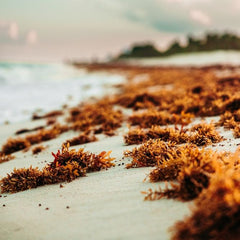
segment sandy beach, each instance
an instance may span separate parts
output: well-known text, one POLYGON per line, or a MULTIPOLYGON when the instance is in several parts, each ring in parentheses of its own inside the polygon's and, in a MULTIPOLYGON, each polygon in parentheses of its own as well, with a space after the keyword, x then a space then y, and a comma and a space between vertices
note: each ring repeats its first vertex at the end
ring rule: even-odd
MULTIPOLYGON (((148 178, 144 180, 154 167, 129 168, 125 166, 131 162, 131 158, 123 157, 126 150, 131 150, 138 145, 127 146, 123 137, 128 133, 129 123, 128 119, 134 110, 122 108, 124 119, 120 127, 115 129, 113 136, 108 136, 110 132, 96 134, 98 141, 73 146, 69 149, 78 149, 83 148, 87 151, 97 154, 103 151, 112 151, 111 155, 116 166, 96 172, 87 173, 87 176, 78 178, 72 181, 43 186, 14 193, 2 193, 0 200, 0 239, 34 239, 38 240, 63 239, 129 239, 171 239, 171 233, 169 229, 179 220, 190 214, 190 207, 194 205, 192 200, 185 202, 172 199, 163 199, 155 201, 144 201, 144 195, 141 191, 147 191, 151 187, 153 190, 166 187, 164 182, 151 183, 148 178)), ((54 160, 52 153, 57 153, 65 141, 79 135, 79 131, 70 129, 53 139, 39 143, 47 148, 35 156, 32 152, 33 145, 26 151, 22 150, 13 153, 15 158, 7 162, 1 163, 0 174, 1 178, 11 173, 13 169, 36 167, 42 168, 54 160)), ((16 131, 26 128, 31 129, 41 126, 46 126, 47 119, 34 120, 0 125, 0 145, 3 146, 9 138, 17 138, 16 131)), ((216 128, 223 139, 217 143, 211 143, 206 147, 219 151, 226 151, 235 152, 240 144, 239 138, 234 138, 232 131, 221 126, 216 128)), ((131 73, 127 72, 126 77, 134 75, 135 82, 141 82, 141 77, 148 72, 147 68, 142 70, 138 73, 131 73), (136 81, 136 76, 140 77, 140 81, 136 81)), ((220 116, 204 116, 205 123, 219 122, 220 116)), ((202 116, 195 116, 188 128, 202 122, 202 116)), ((57 121, 64 124, 69 109, 65 109, 65 115, 61 116, 57 121)), ((225 75, 232 76, 232 69, 223 69, 225 75)), ((19 136, 23 138, 30 133, 24 133, 19 136)), ((165 124, 174 129, 175 124, 165 124)), ((117 85, 115 94, 120 90, 117 85)), ((240 68, 234 69, 235 73, 240 68)), ((121 77, 124 72, 120 71, 121 77)), ((215 69, 213 71, 221 71, 215 69)))
POLYGON ((215 0, 124 0, 58 1, 0 0, 0 236, 0 240, 240 240, 240 0, 219 1, 215 0))
MULTIPOLYGON (((84 145, 86 150, 97 153, 103 150, 112 150, 112 156, 116 158, 116 167, 108 170, 90 174, 86 177, 80 178, 70 183, 63 183, 64 187, 60 189, 59 184, 46 186, 14 194, 3 194, 1 199, 1 239, 64 239, 68 238, 75 239, 144 239, 149 238, 158 240, 160 235, 162 239, 168 239, 169 237, 167 230, 175 221, 181 219, 188 211, 188 205, 180 202, 165 200, 158 202, 144 202, 142 192, 155 185, 147 182, 143 183, 143 180, 149 172, 149 168, 135 169, 125 169, 123 164, 127 163, 127 160, 122 160, 123 152, 129 146, 124 146, 122 134, 123 130, 120 130, 119 136, 109 137, 102 137, 101 141, 84 145), (2 207, 3 203, 7 207, 2 207), (44 209, 48 207, 48 212, 44 209)), ((36 157, 32 155, 31 150, 24 154, 20 152, 16 154, 16 159, 1 165, 1 176, 4 176, 14 168, 29 167, 30 165, 42 167, 46 164, 44 160, 52 161, 51 151, 56 152, 64 141, 69 137, 74 135, 74 133, 66 133, 57 139, 47 142, 48 148, 36 157)))

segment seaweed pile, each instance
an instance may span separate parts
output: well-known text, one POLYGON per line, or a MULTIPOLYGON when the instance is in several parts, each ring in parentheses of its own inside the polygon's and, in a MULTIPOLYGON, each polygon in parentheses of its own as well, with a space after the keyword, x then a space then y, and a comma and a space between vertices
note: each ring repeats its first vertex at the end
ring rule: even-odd
POLYGON ((38 154, 44 150, 46 148, 42 145, 39 145, 32 148, 32 154, 34 155, 38 154))
POLYGON ((66 140, 66 143, 65 144, 69 143, 70 146, 73 146, 81 144, 93 142, 98 140, 95 135, 90 135, 90 133, 89 132, 85 132, 78 135, 79 136, 74 137, 71 139, 66 140))
POLYGON ((151 189, 145 198, 147 200, 156 200, 164 197, 171 198, 177 198, 185 201, 194 199, 200 194, 203 189, 208 187, 209 180, 212 174, 215 173, 217 167, 224 166, 228 163, 223 160, 227 153, 218 153, 208 149, 200 149, 195 145, 187 144, 179 146, 170 142, 164 142, 158 139, 154 140, 150 140, 138 147, 130 151, 125 152, 125 156, 133 158, 132 162, 126 166, 127 168, 138 167, 144 167, 149 166, 156 167, 149 173, 149 178, 151 182, 176 180, 178 182, 171 185, 171 189, 167 188, 165 190, 153 191, 151 189))
POLYGON ((186 125, 190 123, 193 116, 194 115, 188 114, 183 113, 182 111, 180 115, 172 114, 168 113, 170 112, 164 111, 159 111, 152 109, 150 109, 144 112, 136 113, 129 117, 128 121, 129 121, 131 126, 135 126, 137 125, 141 127, 142 128, 148 128, 152 126, 153 125, 160 125, 179 124, 186 125))
MULTIPOLYGON (((240 109, 235 109, 237 110, 233 110, 233 112, 228 111, 221 115, 220 118, 219 122, 217 124, 218 126, 222 126, 226 129, 232 129, 234 137, 236 138, 240 138, 240 109)), ((240 105, 240 101, 239 100, 238 105, 240 105)))
POLYGON ((93 130, 95 134, 103 133, 107 135, 114 135, 114 131, 121 126, 123 119, 123 115, 121 111, 112 109, 114 106, 106 99, 92 104, 88 104, 78 107, 76 107, 70 110, 70 116, 67 121, 71 124, 71 128, 74 130, 88 131, 93 130))
POLYGON ((172 239, 176 240, 185 239, 235 239, 239 236, 240 196, 239 190, 240 184, 240 148, 235 153, 223 152, 217 152, 210 149, 199 148, 195 145, 186 144, 182 145, 178 145, 168 142, 164 142, 158 139, 150 140, 131 151, 126 152, 125 155, 133 158, 132 163, 126 167, 137 167, 156 166, 150 173, 149 178, 151 182, 164 181, 176 181, 166 185, 165 189, 154 190, 150 189, 145 193, 145 200, 158 200, 164 198, 176 199, 182 201, 187 201, 194 200, 195 205, 190 216, 181 221, 177 222, 172 228, 173 235, 172 239))
POLYGON ((13 193, 49 184, 59 183, 67 181, 69 182, 79 177, 85 176, 86 173, 98 171, 112 167, 115 165, 111 162, 115 159, 109 156, 111 152, 102 152, 98 154, 88 153, 90 152, 84 152, 84 149, 79 149, 77 152, 75 149, 69 150, 69 144, 67 145, 63 145, 61 150, 54 154, 54 161, 48 164, 41 170, 37 168, 31 168, 14 169, 12 173, 1 179, 0 183, 2 192, 9 192, 13 193))
POLYGON ((2 146, 2 148, 1 152, 7 155, 22 150, 27 149, 31 146, 35 144, 36 144, 53 139, 57 137, 62 133, 68 131, 68 128, 69 127, 57 124, 48 129, 41 129, 36 132, 25 136, 26 137, 9 138, 6 143, 2 146))
MULTIPOLYGON (((239 166, 234 168, 232 164, 231 167, 220 169, 211 177, 210 183, 208 188, 203 190, 200 196, 195 201, 194 209, 192 207, 192 214, 181 221, 179 221, 173 226, 171 230, 173 234, 172 240, 205 239, 215 239, 213 240, 221 239, 225 240, 229 239, 233 240, 239 238, 240 232, 239 228, 240 214, 240 191, 239 166)), ((240 160, 238 151, 232 158, 233 161, 240 160)))
POLYGON ((223 140, 223 139, 215 129, 214 125, 212 124, 201 123, 195 125, 189 129, 183 127, 183 124, 180 129, 176 126, 173 128, 168 127, 164 128, 158 125, 154 125, 148 129, 140 129, 142 128, 131 129, 124 137, 125 143, 128 145, 139 144, 151 139, 160 139, 164 141, 168 141, 173 142, 178 144, 185 143, 192 143, 198 146, 211 145, 209 144, 217 143, 223 140))
POLYGON ((171 183, 171 188, 161 189, 154 191, 150 190, 146 195, 145 200, 156 200, 160 199, 164 197, 169 198, 173 198, 184 201, 188 201, 198 197, 202 190, 208 187, 211 176, 214 174, 219 167, 224 167, 227 163, 223 160, 226 153, 218 153, 213 151, 209 149, 200 149, 195 146, 188 145, 178 146, 178 151, 179 153, 177 157, 169 159, 161 164, 159 164, 151 171, 149 175, 150 181, 154 182, 159 181, 163 181, 176 180, 176 183, 171 183))
POLYGON ((125 157, 132 157, 133 159, 131 163, 127 165, 127 168, 138 167, 157 166, 155 165, 160 164, 170 158, 176 158, 178 154, 178 149, 174 143, 167 143, 158 139, 154 140, 150 140, 143 144, 139 147, 135 148, 131 151, 127 151, 124 153, 125 157))
POLYGON ((14 156, 10 154, 9 155, 3 154, 5 153, 0 152, 0 163, 6 162, 11 160, 15 158, 14 156))

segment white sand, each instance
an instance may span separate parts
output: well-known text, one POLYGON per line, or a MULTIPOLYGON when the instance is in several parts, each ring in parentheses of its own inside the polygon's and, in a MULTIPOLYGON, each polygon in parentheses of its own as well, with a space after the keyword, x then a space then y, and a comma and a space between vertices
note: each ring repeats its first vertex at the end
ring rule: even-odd
POLYGON ((240 51, 233 51, 229 50, 229 51, 220 50, 218 51, 207 52, 193 53, 179 54, 172 56, 161 58, 156 57, 152 58, 142 58, 126 60, 128 63, 139 64, 149 66, 160 66, 158 65, 165 66, 205 66, 217 64, 238 65, 240 65, 240 51))

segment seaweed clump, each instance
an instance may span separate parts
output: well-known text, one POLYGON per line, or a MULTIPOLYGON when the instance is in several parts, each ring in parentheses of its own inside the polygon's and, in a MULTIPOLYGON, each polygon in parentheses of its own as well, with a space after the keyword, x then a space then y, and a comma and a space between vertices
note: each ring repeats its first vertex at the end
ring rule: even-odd
POLYGON ((156 200, 164 197, 169 198, 176 198, 183 201, 188 201, 197 197, 203 189, 208 187, 209 181, 211 177, 215 172, 218 167, 223 166, 227 164, 225 156, 228 153, 218 153, 208 149, 199 149, 196 145, 188 144, 178 146, 174 143, 161 141, 159 138, 155 140, 150 140, 130 151, 125 152, 125 156, 132 157, 132 162, 126 166, 127 168, 146 167, 148 166, 155 167, 149 174, 149 178, 151 182, 176 180, 178 183, 171 184, 171 188, 161 189, 157 191, 150 191, 145 198, 149 200, 156 200))
POLYGON ((160 105, 161 101, 161 99, 157 94, 153 94, 146 92, 142 92, 144 93, 132 93, 126 94, 122 96, 122 95, 115 99, 115 103, 125 107, 128 108, 132 108, 135 110, 147 108, 149 108, 160 105))
POLYGON ((182 143, 186 143, 188 139, 188 135, 186 134, 187 130, 183 128, 183 125, 180 129, 175 126, 175 128, 168 128, 170 127, 163 128, 157 125, 153 125, 150 129, 145 130, 141 129, 133 129, 129 131, 127 135, 124 136, 125 143, 128 145, 137 144, 139 144, 148 140, 153 139, 160 139, 163 141, 170 141, 178 144, 182 143))
POLYGON ((229 129, 231 129, 235 138, 239 138, 240 136, 240 109, 237 110, 232 112, 230 112, 228 111, 221 115, 220 118, 219 122, 217 124, 221 126, 224 126, 224 128, 229 129))
POLYGON ((39 114, 34 113, 32 117, 32 120, 37 120, 46 118, 50 118, 57 117, 63 115, 63 111, 61 110, 56 110, 52 111, 48 113, 41 115, 37 115, 39 114))
POLYGON ((92 130, 92 129, 97 131, 94 133, 104 133, 106 134, 111 133, 110 136, 112 132, 121 126, 123 119, 123 115, 121 111, 119 110, 114 110, 112 105, 108 102, 104 103, 100 102, 93 104, 87 104, 83 106, 78 108, 74 108, 70 110, 70 116, 67 120, 72 123, 72 129, 76 130, 87 131, 92 130))
POLYGON ((209 182, 212 176, 216 171, 220 167, 224 167, 228 162, 223 161, 225 153, 218 153, 208 149, 200 149, 188 145, 179 147, 179 150, 181 153, 177 159, 172 159, 164 164, 163 165, 159 164, 155 169, 151 171, 149 177, 152 182, 167 180, 176 180, 178 183, 171 183, 171 188, 161 189, 154 191, 150 190, 146 195, 145 200, 155 200, 160 199, 164 197, 169 198, 175 198, 182 201, 188 201, 194 199, 199 196, 203 189, 207 188, 209 186, 209 182))
POLYGON ((23 138, 9 138, 6 143, 2 146, 2 153, 7 155, 30 147, 30 142, 23 138))
POLYGON ((187 114, 183 112, 182 111, 181 115, 171 114, 169 112, 165 111, 158 111, 154 109, 149 109, 149 110, 142 112, 138 112, 129 117, 128 121, 132 126, 137 125, 143 128, 149 128, 153 125, 160 125, 177 124, 181 124, 186 125, 190 123, 193 116, 191 114, 187 114))
POLYGON ((201 124, 194 125, 190 130, 192 133, 189 138, 189 142, 190 142, 199 146, 209 145, 210 144, 219 142, 223 140, 223 139, 215 129, 214 125, 213 124, 199 123, 201 124))
POLYGON ((46 165, 41 171, 37 168, 31 168, 14 169, 12 173, 1 179, 0 183, 2 192, 15 192, 22 191, 44 185, 58 183, 66 181, 70 182, 71 181, 79 177, 85 176, 87 173, 109 168, 115 165, 112 162, 114 158, 109 157, 111 151, 107 152, 102 152, 99 154, 95 154, 87 152, 84 152, 84 149, 79 149, 77 152, 75 149, 69 150, 69 143, 67 146, 63 145, 62 150, 53 155, 54 157, 54 161, 46 165))
POLYGON ((138 129, 140 128, 130 130, 127 135, 124 136, 125 143, 128 145, 141 143, 151 139, 160 139, 167 142, 173 142, 177 144, 188 143, 196 144, 197 146, 201 146, 219 142, 223 140, 223 139, 215 129, 214 124, 199 123, 201 124, 194 125, 191 129, 185 129, 183 125, 179 129, 176 125, 174 129, 169 127, 163 128, 157 125, 153 126, 149 129, 138 129))
POLYGON ((238 126, 235 126, 233 130, 233 134, 235 138, 240 138, 240 125, 236 125, 238 126))
POLYGON ((131 163, 126 166, 128 168, 135 168, 140 167, 155 166, 169 159, 169 158, 173 158, 177 156, 179 152, 177 150, 175 143, 167 143, 158 139, 154 140, 150 140, 140 146, 135 148, 131 151, 127 151, 123 154, 127 157, 131 157, 133 158, 131 163))
POLYGON ((37 146, 35 146, 32 150, 32 154, 35 155, 41 152, 45 149, 45 147, 41 145, 37 146))
POLYGON ((10 154, 9 155, 3 154, 5 153, 0 152, 0 163, 6 162, 11 160, 15 158, 14 156, 10 154))
POLYGON ((74 146, 76 145, 88 143, 92 142, 97 141, 97 139, 93 134, 92 136, 87 133, 89 132, 84 132, 86 133, 81 133, 81 134, 71 139, 66 140, 66 143, 65 144, 69 143, 71 145, 69 146, 74 146))
POLYGON ((32 145, 53 139, 60 135, 60 134, 69 130, 67 126, 63 126, 59 124, 55 125, 49 129, 40 129, 37 133, 33 133, 25 136, 26 137, 9 138, 6 143, 2 146, 2 153, 7 154, 5 155, 9 154, 22 150, 27 149, 32 145))
POLYGON ((171 229, 173 233, 172 240, 190 240, 211 239, 216 240, 220 239, 227 240, 234 240, 239 238, 240 232, 239 226, 240 216, 240 191, 239 168, 237 171, 232 168, 232 169, 218 171, 211 179, 209 187, 203 191, 201 195, 195 201, 195 205, 192 209, 192 214, 183 220, 177 222, 171 229))
POLYGON ((25 128, 21 129, 19 129, 19 130, 15 132, 15 135, 19 135, 25 133, 31 132, 43 129, 45 127, 43 126, 40 126, 30 129, 25 128))

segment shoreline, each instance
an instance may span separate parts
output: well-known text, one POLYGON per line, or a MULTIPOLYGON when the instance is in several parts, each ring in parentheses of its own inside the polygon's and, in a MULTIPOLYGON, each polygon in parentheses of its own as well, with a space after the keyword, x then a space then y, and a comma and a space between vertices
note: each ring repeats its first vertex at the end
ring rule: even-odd
MULTIPOLYGON (((140 193, 150 188, 158 189, 160 185, 164 189, 165 182, 157 183, 143 182, 152 168, 147 167, 127 169, 125 167, 131 159, 123 158, 123 151, 132 149, 137 145, 125 146, 123 137, 128 131, 127 120, 134 110, 123 111, 124 120, 122 126, 115 129, 115 135, 109 136, 103 133, 95 135, 100 139, 96 142, 86 143, 71 147, 71 149, 78 149, 82 147, 87 151, 97 154, 103 151, 112 151, 111 157, 115 158, 114 162, 116 166, 106 170, 90 173, 85 177, 81 177, 69 183, 61 183, 65 187, 60 187, 59 183, 51 185, 47 185, 13 194, 3 193, 0 202, 1 219, 0 236, 4 239, 64 239, 68 238, 75 239, 117 239, 144 239, 148 238, 153 239, 170 239, 171 235, 168 230, 177 220, 181 220, 190 213, 189 207, 194 202, 183 202, 175 200, 163 199, 159 201, 143 201, 144 195, 140 193)), ((48 147, 37 155, 33 155, 31 151, 32 147, 26 152, 20 151, 13 153, 15 159, 1 164, 0 174, 1 178, 12 171, 14 167, 19 168, 32 166, 41 168, 53 160, 51 153, 56 153, 64 141, 80 134, 72 129, 48 141, 39 143, 48 147)), ((119 72, 131 78, 127 84, 120 86, 121 91, 130 91, 128 84, 134 84, 133 78, 144 74, 148 71, 153 71, 152 76, 157 78, 157 70, 166 72, 166 79, 163 85, 169 82, 167 74, 169 70, 178 71, 183 68, 173 67, 169 68, 133 67, 126 68, 120 65, 116 69, 113 65, 92 65, 84 66, 91 71, 111 69, 115 72, 119 72)), ((46 119, 5 125, 0 125, 0 144, 3 145, 9 137, 16 137, 13 133, 22 128, 32 128, 46 124, 46 119)), ((231 131, 226 131, 220 126, 218 130, 226 140, 215 144, 212 148, 216 150, 235 151, 240 143, 239 138, 234 139, 231 131)), ((233 71, 238 68, 218 65, 199 69, 198 75, 202 71, 233 71)), ((218 121, 220 117, 205 117, 206 122, 218 121)), ((185 67, 180 74, 185 74, 194 69, 185 67)), ((192 124, 201 123, 201 117, 198 116, 192 124)), ((166 124, 173 129, 175 124, 166 124)), ((143 86, 141 87, 147 91, 149 89, 143 86)), ((19 136, 25 137, 28 133, 19 136)))

